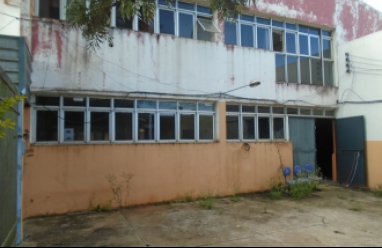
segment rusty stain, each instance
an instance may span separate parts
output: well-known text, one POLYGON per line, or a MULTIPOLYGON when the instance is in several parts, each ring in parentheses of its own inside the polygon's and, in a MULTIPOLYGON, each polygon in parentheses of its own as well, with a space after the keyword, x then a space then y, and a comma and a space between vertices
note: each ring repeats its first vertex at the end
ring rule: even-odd
POLYGON ((161 35, 160 34, 156 34, 156 38, 158 45, 161 37, 161 35))
POLYGON ((230 80, 231 80, 231 84, 234 84, 235 80, 235 77, 231 77, 230 80))
POLYGON ((58 64, 58 68, 61 68, 62 56, 62 40, 60 35, 59 30, 56 30, 55 32, 56 40, 57 56, 58 64))

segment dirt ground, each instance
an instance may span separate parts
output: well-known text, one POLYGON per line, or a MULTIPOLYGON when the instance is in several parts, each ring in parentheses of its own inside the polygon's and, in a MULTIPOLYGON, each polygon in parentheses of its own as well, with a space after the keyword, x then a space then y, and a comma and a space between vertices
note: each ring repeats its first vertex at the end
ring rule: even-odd
POLYGON ((140 207, 100 213, 94 212, 81 214, 29 219, 24 222, 24 240, 22 246, 26 247, 43 246, 179 246, 305 246, 382 246, 382 198, 376 197, 370 192, 344 188, 328 184, 321 184, 319 190, 301 201, 293 200, 288 197, 284 197, 280 200, 271 200, 269 194, 258 194, 242 196, 240 201, 232 202, 229 197, 216 199, 212 210, 203 209, 198 202, 182 203, 174 203, 163 205, 140 207))

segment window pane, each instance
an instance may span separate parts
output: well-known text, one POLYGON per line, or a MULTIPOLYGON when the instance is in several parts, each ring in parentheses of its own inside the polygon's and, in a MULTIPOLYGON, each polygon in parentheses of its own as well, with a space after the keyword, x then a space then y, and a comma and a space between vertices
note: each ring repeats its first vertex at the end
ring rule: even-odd
POLYGON ((166 34, 170 34, 174 35, 175 34, 174 23, 174 12, 172 11, 160 9, 159 12, 159 19, 160 33, 166 34))
POLYGON ((309 28, 308 27, 300 26, 299 27, 299 32, 305 33, 308 34, 309 32, 309 28))
POLYGON ((183 140, 191 140, 195 139, 195 123, 194 119, 195 115, 193 114, 181 114, 180 117, 180 139, 183 140))
POLYGON ((331 117, 335 116, 335 110, 325 110, 325 116, 333 116, 331 117))
POLYGON ((84 112, 71 112, 67 111, 65 112, 64 131, 64 140, 65 142, 69 141, 84 141, 84 112))
POLYGON ((292 30, 296 30, 296 26, 297 25, 293 24, 286 23, 286 28, 292 30))
POLYGON ((160 139, 163 140, 175 140, 175 114, 160 114, 160 139))
POLYGON ((133 16, 130 20, 128 19, 123 17, 120 10, 120 2, 117 2, 116 7, 116 26, 120 28, 124 28, 131 29, 133 28, 133 16))
POLYGON ((154 140, 154 134, 155 118, 155 114, 153 113, 138 113, 138 139, 141 140, 154 140))
POLYGON ((188 10, 194 10, 194 4, 186 3, 182 2, 178 2, 178 8, 188 10))
POLYGON ((64 106, 79 106, 86 107, 86 98, 64 98, 64 106))
POLYGON ((311 110, 309 109, 300 109, 300 115, 311 115, 311 110))
POLYGON ((253 117, 248 117, 244 116, 243 119, 243 124, 242 122, 243 128, 243 139, 255 139, 255 118, 253 117))
POLYGON ((240 105, 226 105, 226 112, 240 112, 240 105))
POLYGON ((258 113, 270 113, 270 107, 262 106, 258 106, 258 113))
POLYGON ((298 83, 298 57, 292 56, 287 56, 287 63, 288 81, 290 83, 298 83))
POLYGON ((198 105, 198 110, 201 111, 209 111, 213 112, 214 110, 214 104, 212 103, 205 103, 199 102, 198 105))
POLYGON ((224 31, 225 39, 225 44, 237 45, 237 40, 236 27, 236 23, 232 22, 225 21, 224 31))
POLYGON ((36 105, 43 106, 59 106, 60 104, 60 98, 58 97, 45 97, 37 96, 36 99, 36 105))
POLYGON ((258 118, 259 132, 259 139, 270 139, 270 128, 269 117, 260 117, 258 118))
POLYGON ((90 122, 91 128, 91 140, 94 141, 108 141, 109 139, 109 112, 92 112, 91 115, 91 124, 90 122))
POLYGON ((279 82, 285 82, 285 55, 276 54, 276 81, 279 82))
POLYGON ((315 37, 310 37, 310 43, 311 53, 309 53, 313 56, 320 56, 320 52, 319 39, 315 37))
POLYGON ((230 140, 238 140, 239 138, 239 121, 238 116, 226 116, 226 121, 227 135, 227 139, 230 140))
POLYGON ((156 101, 152 100, 138 100, 137 103, 137 107, 139 108, 154 109, 156 108, 156 101))
MULTIPOLYGON (((165 1, 167 0, 158 0, 158 4, 161 5, 167 6, 169 4, 165 1)), ((170 4, 171 4, 171 3, 170 2, 170 4)))
POLYGON ((282 31, 277 30, 273 30, 273 50, 276 51, 283 52, 284 50, 284 32, 282 31))
POLYGON ((216 31, 216 27, 214 26, 212 22, 212 18, 207 17, 203 17, 197 16, 198 20, 197 37, 198 40, 212 41, 213 36, 212 35, 212 31, 216 31), (203 27, 201 26, 202 24, 203 26, 203 27))
POLYGON ((304 84, 310 84, 310 67, 309 60, 308 58, 300 57, 300 73, 301 83, 304 84))
POLYGON ((40 0, 39 9, 39 16, 45 18, 61 19, 60 18, 60 1, 58 0, 40 0))
POLYGON ((37 111, 36 130, 36 141, 41 142, 59 141, 58 140, 58 111, 37 111))
POLYGON ((273 20, 272 22, 272 26, 279 27, 283 28, 284 26, 283 27, 283 22, 279 21, 277 21, 273 20))
POLYGON ((245 15, 240 15, 240 19, 246 21, 253 22, 254 21, 254 17, 253 16, 245 15))
POLYGON ((319 29, 309 28, 309 32, 310 34, 319 35, 319 29))
POLYGON ((323 85, 322 74, 322 61, 318 59, 311 59, 311 64, 312 80, 312 84, 319 85, 323 85))
POLYGON ((241 25, 241 45, 244 46, 250 47, 254 47, 254 41, 253 26, 247 25, 241 25))
POLYGON ((210 8, 203 6, 197 5, 197 12, 205 13, 206 14, 210 14, 212 13, 210 8))
POLYGON ((182 37, 189 38, 193 38, 193 16, 188 14, 180 13, 179 14, 179 36, 182 37))
POLYGON ((202 140, 213 140, 213 116, 211 115, 200 115, 199 118, 199 139, 202 140))
POLYGON ((257 17, 256 19, 257 23, 266 25, 270 25, 270 19, 268 19, 257 17))
POLYGON ((134 100, 119 99, 115 99, 114 102, 114 107, 117 108, 134 108, 134 100))
POLYGON ((254 113, 256 112, 255 107, 256 106, 247 106, 243 105, 242 108, 242 112, 250 113, 254 113))
POLYGON ((276 139, 283 139, 285 138, 284 133, 284 118, 273 118, 273 138, 276 139))
POLYGON ((176 110, 177 106, 177 103, 174 101, 159 101, 159 109, 167 109, 176 110))
POLYGON ((309 55, 309 49, 308 40, 308 36, 302 35, 299 36, 300 54, 305 55, 309 55))
POLYGON ((331 37, 331 32, 327 31, 322 31, 322 35, 324 36, 331 37))
MULTIPOLYGON (((138 24, 138 30, 143 32, 154 33, 154 20, 148 20, 146 21, 142 19, 139 19, 138 24)), ((143 16, 142 7, 140 10, 140 16, 143 16)))
POLYGON ((99 99, 91 98, 90 101, 90 107, 110 107, 111 101, 110 99, 99 99))
POLYGON ((329 40, 325 40, 324 38, 323 43, 323 57, 326 58, 331 59, 332 55, 331 54, 331 41, 329 40))
POLYGON ((325 86, 333 86, 333 64, 332 62, 324 61, 324 68, 325 86))
POLYGON ((132 113, 115 113, 115 139, 118 141, 123 141, 132 140, 133 138, 133 130, 132 113))
POLYGON ((324 113, 323 109, 313 109, 313 115, 319 116, 323 116, 324 114, 324 113))
POLYGON ((270 49, 270 30, 267 28, 257 27, 257 47, 261 49, 270 49))
POLYGON ((179 106, 178 109, 181 110, 196 110, 196 103, 194 102, 179 102, 179 106))
POLYGON ((286 43, 287 53, 291 53, 296 54, 296 35, 292 33, 286 33, 286 43))
POLYGON ((284 108, 282 107, 273 107, 272 110, 273 114, 284 114, 284 108))
POLYGON ((296 115, 298 114, 298 109, 296 108, 287 108, 287 114, 291 114, 296 115))

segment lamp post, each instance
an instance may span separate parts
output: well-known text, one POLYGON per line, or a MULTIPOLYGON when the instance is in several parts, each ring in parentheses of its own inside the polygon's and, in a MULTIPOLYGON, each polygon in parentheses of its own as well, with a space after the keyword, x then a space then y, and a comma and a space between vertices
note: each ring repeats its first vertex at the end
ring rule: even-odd
POLYGON ((248 87, 255 87, 260 85, 261 83, 261 82, 256 80, 252 80, 249 84, 241 86, 237 88, 224 92, 220 93, 220 97, 223 93, 224 94, 234 91, 250 86, 248 87))

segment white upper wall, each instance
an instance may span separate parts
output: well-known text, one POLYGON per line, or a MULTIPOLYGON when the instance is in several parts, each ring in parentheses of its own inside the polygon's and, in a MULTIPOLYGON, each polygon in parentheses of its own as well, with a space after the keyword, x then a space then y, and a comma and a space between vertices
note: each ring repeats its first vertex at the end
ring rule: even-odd
POLYGON ((382 133, 381 129, 382 117, 381 111, 382 107, 382 48, 381 44, 382 38, 382 32, 378 32, 344 44, 338 47, 339 88, 339 98, 340 104, 337 116, 339 118, 354 116, 365 116, 367 139, 369 141, 382 141, 382 133), (350 53, 350 65, 352 69, 352 73, 346 73, 346 58, 345 53, 350 53), (377 103, 372 102, 377 101, 377 103))
POLYGON ((0 12, 1 10, 0 17, 0 34, 6 35, 19 36, 20 36, 20 21, 12 17, 7 16, 3 14, 2 13, 6 13, 8 15, 20 18, 20 7, 13 5, 7 4, 6 5, 4 0, 0 0, 0 12))

